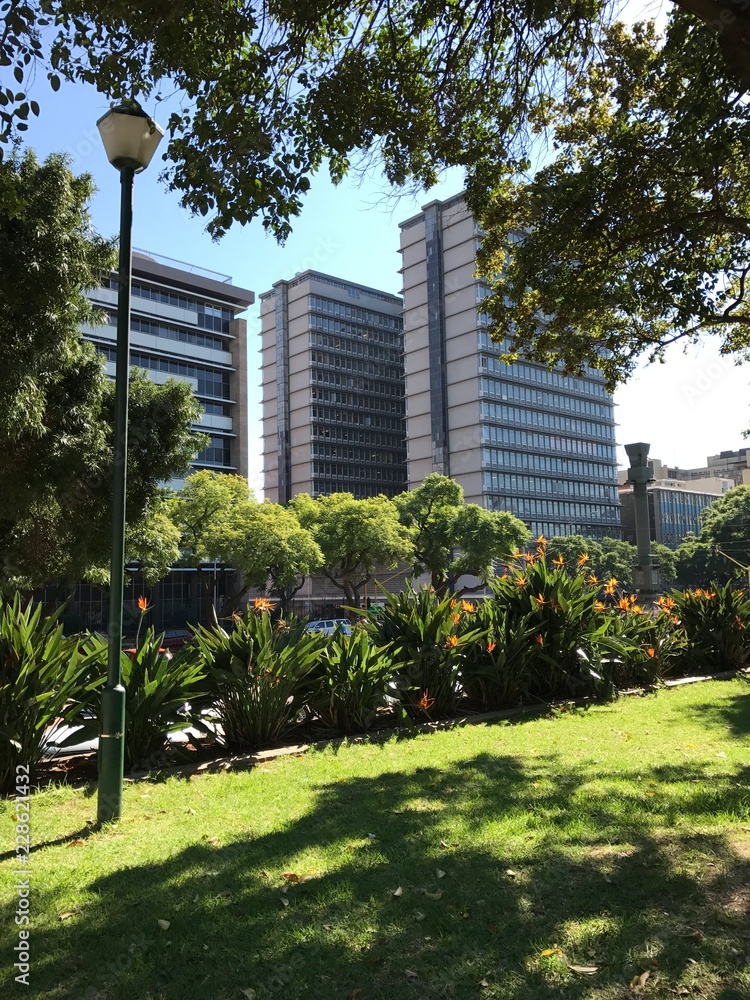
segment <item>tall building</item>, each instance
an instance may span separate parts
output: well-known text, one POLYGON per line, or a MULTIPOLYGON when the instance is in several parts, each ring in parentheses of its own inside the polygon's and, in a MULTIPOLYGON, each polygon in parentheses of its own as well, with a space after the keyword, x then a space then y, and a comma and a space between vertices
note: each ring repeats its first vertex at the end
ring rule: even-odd
POLYGON ((308 270, 291 280, 278 281, 261 299, 264 482, 266 498, 283 504, 302 491, 314 496, 336 492, 350 492, 359 498, 381 494, 392 496, 406 489, 402 311, 402 300, 398 296, 308 270))
MULTIPOLYGON (((172 377, 189 383, 204 410, 196 428, 211 436, 209 445, 197 455, 192 467, 248 475, 247 352, 246 321, 238 316, 254 302, 254 292, 233 285, 231 277, 141 251, 133 252, 131 296, 131 365, 143 369, 159 384, 172 377)), ((103 323, 83 329, 83 335, 94 343, 107 360, 106 371, 115 376, 118 279, 113 273, 89 297, 106 315, 103 323)))
MULTIPOLYGON (((131 366, 142 368, 159 384, 172 377, 189 383, 204 410, 194 428, 210 435, 209 445, 197 455, 192 468, 248 475, 247 353, 246 321, 239 316, 254 302, 254 292, 234 285, 228 276, 141 251, 133 253, 131 311, 131 366)), ((203 621, 203 606, 194 569, 175 569, 151 591, 148 623, 158 630, 203 621)), ((83 328, 83 336, 94 343, 106 359, 106 372, 115 376, 118 280, 114 272, 89 297, 105 313, 103 323, 83 328)), ((84 628, 105 629, 108 618, 108 593, 89 583, 80 583, 65 612, 66 627, 73 632, 84 628)), ((139 592, 133 585, 126 590, 124 631, 134 631, 138 616, 133 605, 139 592)), ((174 480, 168 485, 179 489, 181 480, 174 480)))
POLYGON ((536 536, 579 534, 593 538, 620 537, 614 405, 600 374, 591 368, 582 377, 566 377, 558 371, 524 361, 508 366, 498 359, 504 345, 493 343, 478 308, 488 289, 475 276, 475 255, 482 235, 461 195, 445 201, 434 201, 400 226, 404 301, 404 343, 407 410, 407 458, 409 487, 416 488, 433 471, 451 476, 462 485, 467 500, 494 510, 508 510, 526 522, 536 536))

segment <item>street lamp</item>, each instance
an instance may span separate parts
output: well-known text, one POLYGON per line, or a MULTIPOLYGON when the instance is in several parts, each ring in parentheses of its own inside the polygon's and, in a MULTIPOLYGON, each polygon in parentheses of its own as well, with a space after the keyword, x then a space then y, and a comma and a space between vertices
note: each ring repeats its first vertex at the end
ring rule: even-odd
POLYGON ((119 819, 121 815, 124 761, 125 693, 121 680, 121 663, 125 540, 130 310, 132 247, 132 198, 134 174, 145 169, 151 161, 164 132, 134 101, 113 108, 97 122, 108 159, 120 173, 121 189, 116 356, 112 504, 112 539, 108 633, 108 668, 106 685, 102 692, 99 746, 98 821, 103 822, 119 819))

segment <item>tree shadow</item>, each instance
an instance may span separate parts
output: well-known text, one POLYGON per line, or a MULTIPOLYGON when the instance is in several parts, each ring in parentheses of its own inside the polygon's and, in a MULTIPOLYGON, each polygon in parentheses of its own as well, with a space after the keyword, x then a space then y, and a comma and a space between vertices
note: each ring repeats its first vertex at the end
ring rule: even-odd
MULTIPOLYGON (((654 781, 690 783, 675 817, 655 792, 633 793, 634 773, 592 775, 591 768, 558 772, 554 753, 523 763, 514 757, 483 753, 457 765, 436 768, 428 762, 409 773, 395 772, 316 785, 306 815, 269 834, 246 833, 227 844, 195 843, 161 863, 120 870, 94 881, 80 914, 34 930, 34 984, 38 995, 75 1000, 181 1000, 196 992, 213 1000, 241 1000, 243 990, 254 990, 256 999, 315 1000, 401 1000, 405 997, 498 998, 505 1000, 586 1000, 596 986, 608 997, 630 997, 630 979, 649 970, 651 995, 668 997, 676 983, 690 982, 694 959, 716 971, 715 990, 701 994, 729 1000, 744 985, 738 961, 745 924, 720 923, 716 917, 737 886, 750 884, 750 862, 736 853, 723 832, 680 830, 681 816, 706 829, 717 814, 747 815, 747 768, 714 785, 714 795, 705 795, 706 768, 698 762, 656 769, 654 781), (301 860, 312 849, 325 851, 325 870, 306 873, 301 860), (595 975, 568 973, 566 964, 597 968, 595 975)), ((56 913, 53 891, 35 905, 56 913)))

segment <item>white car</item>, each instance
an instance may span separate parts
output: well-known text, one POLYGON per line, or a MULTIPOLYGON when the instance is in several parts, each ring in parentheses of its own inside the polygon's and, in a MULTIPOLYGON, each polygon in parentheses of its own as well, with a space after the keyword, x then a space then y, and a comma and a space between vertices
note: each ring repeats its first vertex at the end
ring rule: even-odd
POLYGON ((344 635, 351 635, 352 631, 351 624, 348 619, 321 619, 309 623, 304 629, 309 632, 319 632, 327 636, 333 635, 337 630, 341 631, 344 635))

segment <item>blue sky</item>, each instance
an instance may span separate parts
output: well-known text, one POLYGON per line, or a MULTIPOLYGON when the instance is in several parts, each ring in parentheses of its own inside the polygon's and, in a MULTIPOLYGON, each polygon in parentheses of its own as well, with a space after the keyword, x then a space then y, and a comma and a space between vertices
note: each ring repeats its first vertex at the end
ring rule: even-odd
MULTIPOLYGON (((290 240, 281 248, 266 234, 259 220, 244 227, 236 226, 217 244, 205 232, 204 221, 180 208, 178 195, 169 193, 160 179, 159 153, 147 171, 135 179, 134 246, 232 276, 234 283, 262 294, 277 280, 311 268, 393 292, 400 292, 399 222, 413 214, 427 201, 456 194, 462 186, 460 173, 452 172, 440 186, 418 196, 394 197, 377 177, 334 187, 323 173, 315 179, 290 240)), ((707 455, 744 446, 742 431, 750 427, 748 403, 749 364, 737 366, 721 357, 710 342, 685 354, 678 348, 669 352, 666 364, 643 368, 616 394, 619 443, 650 441, 652 456, 681 466, 703 465, 707 455)), ((108 103, 90 87, 65 85, 54 95, 40 73, 32 93, 41 105, 41 118, 32 120, 24 141, 42 158, 52 151, 68 151, 74 171, 92 173, 98 190, 90 209, 95 227, 105 235, 115 235, 119 225, 119 173, 107 163, 96 128, 96 120, 107 111, 108 103)), ((251 441, 260 437, 259 321, 257 304, 248 311, 251 441)), ((261 455, 251 459, 251 485, 260 488, 261 455)), ((165 120, 167 116, 148 106, 146 110, 165 120)))

